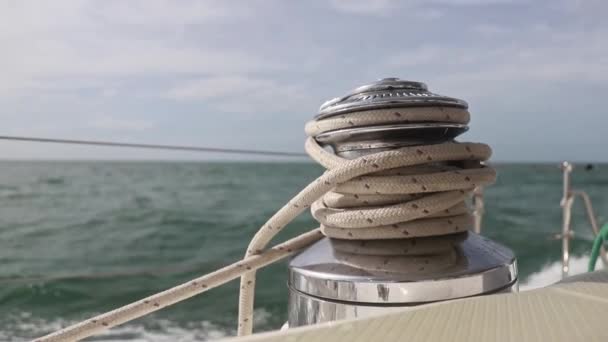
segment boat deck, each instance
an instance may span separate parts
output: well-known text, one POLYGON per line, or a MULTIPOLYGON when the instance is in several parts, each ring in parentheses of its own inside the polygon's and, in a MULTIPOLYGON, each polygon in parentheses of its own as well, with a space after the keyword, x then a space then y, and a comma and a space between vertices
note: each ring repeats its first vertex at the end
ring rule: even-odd
POLYGON ((474 341, 608 341, 608 271, 598 271, 572 277, 549 287, 524 292, 477 297, 427 305, 416 310, 410 310, 363 319, 336 322, 230 339, 228 341, 250 342, 323 341, 344 342, 369 341, 474 341))

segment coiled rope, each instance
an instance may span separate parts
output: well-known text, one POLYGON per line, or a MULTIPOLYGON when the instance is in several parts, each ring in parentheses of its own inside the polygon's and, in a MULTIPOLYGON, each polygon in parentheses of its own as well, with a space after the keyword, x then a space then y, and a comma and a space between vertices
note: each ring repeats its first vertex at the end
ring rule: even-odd
MULTIPOLYGON (((255 285, 255 270, 290 255, 320 239, 323 235, 343 240, 365 240, 360 245, 342 243, 339 248, 351 253, 376 254, 380 256, 377 260, 366 258, 367 267, 390 269, 390 265, 381 257, 383 253, 393 255, 400 249, 406 254, 417 255, 406 243, 391 243, 366 240, 397 239, 446 235, 467 230, 472 226, 472 217, 464 202, 475 187, 488 184, 495 180, 495 170, 480 164, 491 156, 491 150, 486 144, 449 142, 442 144, 408 147, 373 154, 351 160, 341 158, 323 149, 313 138, 320 133, 341 128, 395 123, 438 122, 469 123, 469 113, 465 109, 437 107, 421 107, 357 112, 310 122, 306 125, 307 139, 305 147, 308 154, 327 169, 320 177, 306 187, 272 216, 253 237, 243 260, 173 288, 66 328, 36 340, 41 341, 72 341, 81 339, 157 310, 213 288, 241 276, 241 286, 239 305, 239 335, 251 334, 252 329, 253 297, 255 285), (268 244, 289 222, 310 207, 314 217, 321 223, 320 227, 267 250, 268 244)), ((345 262, 361 263, 360 260, 344 259, 345 262)), ((434 246, 431 239, 427 245, 434 246)), ((441 249, 439 242, 435 249, 441 249)))
MULTIPOLYGON (((344 159, 325 150, 315 142, 314 136, 325 132, 344 128, 402 123, 433 122, 468 123, 470 116, 467 110, 447 107, 408 107, 397 109, 388 109, 361 111, 309 122, 305 128, 308 138, 305 145, 306 152, 317 162, 326 168, 326 172, 297 195, 272 217, 253 238, 248 248, 246 257, 255 255, 264 249, 271 239, 296 216, 310 206, 314 218, 321 223, 320 229, 327 237, 351 240, 397 239, 443 235, 465 231, 471 227, 473 218, 464 202, 476 186, 492 183, 496 176, 494 170, 479 164, 490 157, 491 149, 485 144, 451 142, 442 144, 410 147, 368 155, 351 160, 344 159), (446 166, 443 162, 460 162, 460 166, 446 166)), ((241 278, 241 289, 239 303, 239 336, 252 333, 253 298, 255 283, 255 272, 249 272, 241 278)), ((368 267, 385 269, 389 267, 384 258, 378 258, 378 264, 368 267)), ((366 255, 365 264, 374 259, 366 255)), ((389 253, 397 254, 393 248, 389 253)))

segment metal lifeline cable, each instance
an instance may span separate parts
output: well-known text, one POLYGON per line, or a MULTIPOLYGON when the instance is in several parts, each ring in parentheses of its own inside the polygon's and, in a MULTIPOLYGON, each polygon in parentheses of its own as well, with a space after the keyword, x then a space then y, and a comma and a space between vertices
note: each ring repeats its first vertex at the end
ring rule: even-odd
POLYGON ((186 146, 172 145, 152 144, 130 143, 105 141, 83 140, 63 139, 17 136, 0 136, 0 140, 22 141, 33 142, 68 144, 82 145, 103 146, 115 147, 138 148, 149 149, 172 150, 196 152, 224 153, 235 154, 265 155, 268 156, 293 157, 305 157, 306 153, 261 150, 241 149, 220 148, 210 147, 186 146))
MULTIPOLYGON (((480 164, 491 156, 491 149, 486 144, 449 142, 437 144, 399 148, 347 160, 324 150, 314 139, 318 134, 344 127, 420 122, 444 122, 469 123, 469 114, 467 109, 442 107, 405 107, 386 110, 361 111, 309 122, 306 127, 308 138, 305 145, 307 153, 316 161, 327 169, 322 175, 302 190, 268 220, 255 235, 248 248, 245 258, 233 264, 175 287, 68 327, 40 338, 35 341, 72 341, 79 340, 186 299, 237 278, 241 276, 241 292, 239 302, 239 335, 250 334, 252 329, 253 295, 255 284, 255 270, 286 257, 308 246, 325 235, 346 240, 370 240, 443 235, 468 230, 472 223, 472 217, 464 202, 476 186, 487 185, 495 180, 495 170, 480 164), (268 244, 290 221, 309 208, 321 227, 268 249, 268 244), (437 162, 461 162, 466 166, 455 168, 438 167, 437 162)), ((382 258, 372 259, 378 265, 367 265, 374 268, 391 267, 382 258)))

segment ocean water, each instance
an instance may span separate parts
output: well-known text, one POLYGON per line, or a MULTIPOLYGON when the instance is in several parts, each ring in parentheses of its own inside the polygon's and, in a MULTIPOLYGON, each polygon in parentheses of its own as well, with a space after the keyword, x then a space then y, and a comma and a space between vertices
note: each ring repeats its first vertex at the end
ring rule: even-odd
MULTIPOLYGON (((22 341, 47 333, 170 287, 233 262, 241 257, 249 240, 260 225, 297 192, 323 171, 313 163, 99 162, 0 162, 0 341, 22 341)), ((560 278, 560 242, 550 237, 561 230, 561 172, 556 165, 495 165, 499 173, 498 182, 485 191, 486 211, 483 234, 512 248, 518 256, 522 289, 548 285, 560 278)), ((100 341, 198 341, 235 334, 238 282, 228 284, 113 330, 94 339, 100 341)), ((260 271, 257 289, 255 327, 257 331, 276 329, 285 321, 287 297, 285 263, 280 263, 260 271)), ((589 192, 601 223, 608 219, 608 165, 599 165, 592 171, 577 170, 574 174, 573 186, 589 192)), ((586 268, 592 237, 581 203, 575 205, 573 223, 577 234, 572 247, 574 273, 586 268)), ((313 220, 307 212, 293 222, 279 237, 285 239, 314 227, 313 220)))

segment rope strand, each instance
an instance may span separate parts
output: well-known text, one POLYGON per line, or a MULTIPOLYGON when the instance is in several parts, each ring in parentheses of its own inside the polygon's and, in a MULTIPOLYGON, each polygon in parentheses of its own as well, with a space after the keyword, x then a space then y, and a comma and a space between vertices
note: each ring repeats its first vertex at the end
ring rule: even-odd
POLYGON ((197 278, 162 292, 158 293, 135 302, 68 327, 40 338, 33 340, 37 342, 58 342, 77 341, 101 332, 113 327, 161 309, 199 294, 237 278, 245 271, 253 270, 263 267, 286 257, 308 246, 322 237, 320 230, 315 229, 269 249, 260 254, 252 256, 205 275, 197 278))

